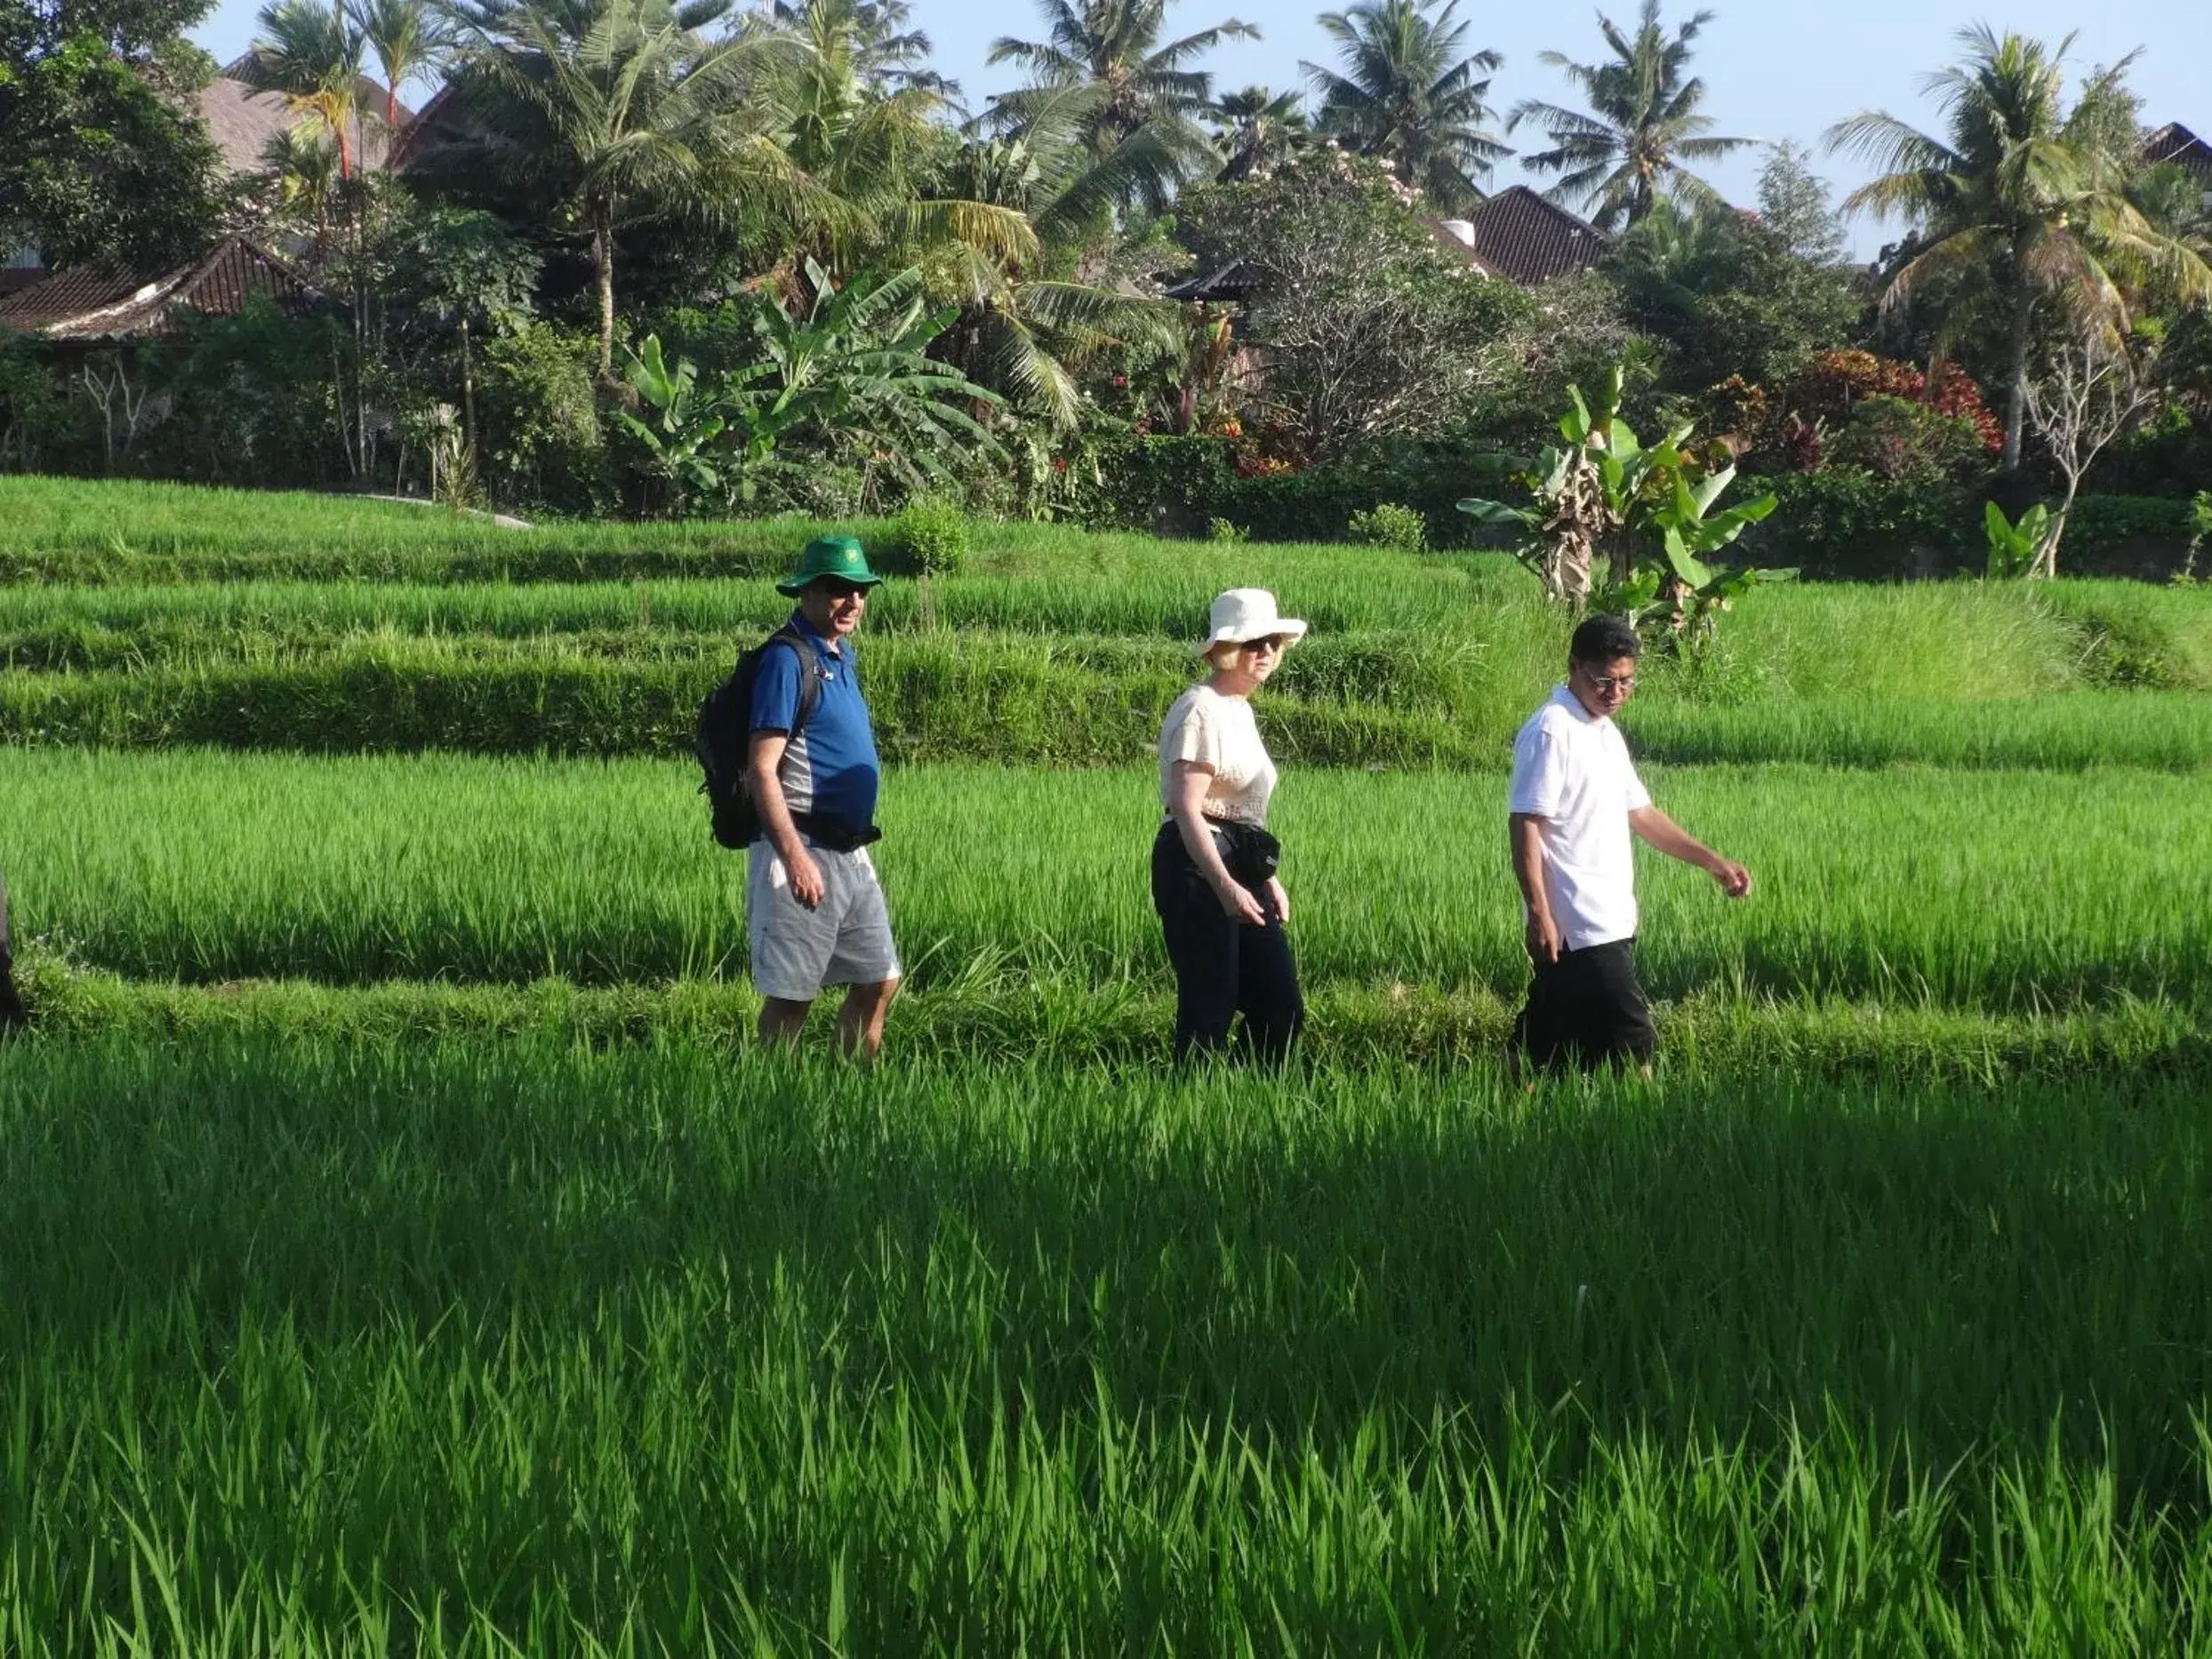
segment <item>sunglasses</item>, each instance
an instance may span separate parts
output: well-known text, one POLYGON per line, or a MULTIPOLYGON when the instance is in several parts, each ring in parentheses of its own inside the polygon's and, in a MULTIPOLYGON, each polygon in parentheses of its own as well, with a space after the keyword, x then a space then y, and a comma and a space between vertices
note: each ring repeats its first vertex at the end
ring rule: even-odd
POLYGON ((816 584, 831 599, 843 599, 856 597, 865 597, 869 589, 864 585, 848 582, 834 579, 823 579, 816 584))
POLYGON ((1272 654, 1280 654, 1286 647, 1289 638, 1287 635, 1270 635, 1242 643, 1244 649, 1256 652, 1263 651, 1272 654))

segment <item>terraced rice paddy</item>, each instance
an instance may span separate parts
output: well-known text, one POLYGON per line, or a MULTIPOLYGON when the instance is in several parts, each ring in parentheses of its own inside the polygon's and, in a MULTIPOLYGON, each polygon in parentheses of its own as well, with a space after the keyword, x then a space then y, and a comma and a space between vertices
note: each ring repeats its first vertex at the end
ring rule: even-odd
POLYGON ((1502 829, 1504 741, 1546 686, 1562 633, 1496 562, 986 532, 976 573, 886 592, 863 662, 894 748, 881 861, 913 975, 875 1073, 751 1051, 734 861, 711 848, 679 748, 691 700, 777 608, 757 580, 796 526, 494 532, 409 510, 0 480, 0 565, 45 580, 0 589, 0 848, 41 1031, 0 1060, 0 1653, 1369 1652, 2135 1654, 2212 1651, 2212 596, 2104 585, 1761 592, 1703 669, 1654 671, 1628 724, 1663 805, 1759 874, 1743 906, 1679 868, 1646 863, 1644 966, 1670 1046, 1655 1083, 1511 1087, 1496 1050, 1523 975, 1502 829), (1141 758, 1206 597, 1256 580, 1318 625, 1260 712, 1287 767, 1278 813, 1315 1021, 1304 1065, 1282 1080, 1166 1071, 1167 980, 1142 878, 1152 784, 1141 758))

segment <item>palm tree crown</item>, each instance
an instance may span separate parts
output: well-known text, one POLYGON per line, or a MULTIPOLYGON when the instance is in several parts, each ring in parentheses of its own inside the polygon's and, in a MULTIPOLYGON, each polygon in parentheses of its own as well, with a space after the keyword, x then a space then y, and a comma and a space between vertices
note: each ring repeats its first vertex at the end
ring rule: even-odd
POLYGON ((365 47, 360 28, 345 12, 307 0, 274 0, 258 13, 258 33, 240 77, 257 88, 278 93, 296 113, 309 116, 336 138, 341 178, 352 176, 359 86, 365 47))
POLYGON ((1035 251, 1035 237, 1020 213, 992 203, 926 192, 922 187, 955 140, 938 117, 945 100, 942 83, 918 68, 926 39, 900 29, 907 13, 899 0, 789 0, 749 26, 750 32, 777 51, 749 92, 752 115, 797 170, 781 216, 802 259, 813 258, 837 280, 870 263, 901 268, 928 260, 933 252, 957 244, 1000 263, 1026 259, 1035 251))
POLYGON ((1336 44, 1342 73, 1309 63, 1302 66, 1321 96, 1321 130, 1362 152, 1386 160, 1403 183, 1423 190, 1439 211, 1455 211, 1482 200, 1480 184, 1509 148, 1484 126, 1496 115, 1487 100, 1490 79, 1503 60, 1495 50, 1459 55, 1467 24, 1455 20, 1458 0, 1449 0, 1432 12, 1430 0, 1363 0, 1347 12, 1323 13, 1318 21, 1336 44))
POLYGON ((1212 111, 1213 134, 1225 160, 1222 178, 1234 180, 1269 170, 1304 146, 1311 139, 1311 129, 1300 95, 1296 92, 1276 92, 1264 85, 1254 85, 1219 97, 1212 111))
POLYGON ((725 213, 740 202, 790 184, 797 170, 750 118, 748 95, 783 46, 743 31, 710 42, 702 30, 726 12, 729 0, 700 0, 679 10, 664 0, 492 0, 466 15, 476 35, 467 68, 518 117, 513 124, 491 120, 483 137, 456 150, 472 162, 524 173, 559 194, 559 221, 589 241, 598 292, 599 371, 612 376, 616 233, 625 225, 676 212, 725 213))
POLYGON ((385 80, 385 153, 388 168, 397 151, 399 92, 405 81, 437 68, 445 60, 451 38, 445 17, 427 0, 349 0, 347 10, 367 50, 375 55, 385 80))
POLYGON ((2070 111, 2065 106, 2063 65, 2073 36, 2051 51, 2036 40, 1978 27, 1960 33, 1965 60, 1926 79, 1945 117, 1945 138, 1926 134, 1884 111, 1863 112, 1830 130, 1827 148, 1859 156, 1879 173, 1845 200, 1846 212, 1904 219, 1919 231, 1917 246, 1891 276, 1884 303, 1903 304, 1920 285, 1941 279, 1952 289, 1943 333, 1950 340, 1977 322, 1992 323, 2008 347, 2004 467, 2016 469, 2020 458, 2031 342, 2040 306, 2053 304, 2096 326, 2128 330, 2130 294, 2157 287, 2181 298, 2212 299, 2212 271, 2199 254, 2153 228, 2126 195, 2136 141, 2132 102, 2123 84, 2131 59, 2090 77, 2070 111))
POLYGON ((1190 67, 1192 61, 1230 38, 1258 38, 1259 30, 1233 18, 1163 44, 1166 0, 1039 0, 1039 11, 1050 27, 1044 43, 1003 36, 992 44, 988 62, 1018 62, 1030 73, 1032 88, 993 99, 994 114, 1009 128, 1025 127, 1038 92, 1087 85, 1100 95, 1088 124, 1093 148, 1108 151, 1147 124, 1163 120, 1192 127, 1209 108, 1211 75, 1190 67))
POLYGON ((1685 76, 1695 40, 1714 13, 1701 10, 1668 36, 1661 24, 1660 0, 1645 0, 1632 37, 1602 13, 1598 20, 1612 60, 1596 64, 1580 64, 1554 51, 1541 54, 1541 60, 1564 73, 1590 105, 1585 113, 1530 99, 1514 108, 1508 130, 1531 119, 1544 129, 1554 148, 1523 158, 1530 170, 1562 175, 1549 194, 1553 199, 1583 204, 1598 227, 1609 230, 1643 220, 1664 189, 1717 204, 1719 194, 1683 162, 1718 160, 1753 140, 1711 135, 1712 118, 1697 113, 1708 90, 1701 78, 1685 76))
POLYGON ((837 30, 846 40, 855 76, 873 92, 917 92, 947 101, 959 97, 959 85, 927 67, 934 46, 927 34, 911 27, 911 6, 904 0, 775 0, 769 15, 777 27, 818 39, 828 30, 837 30))

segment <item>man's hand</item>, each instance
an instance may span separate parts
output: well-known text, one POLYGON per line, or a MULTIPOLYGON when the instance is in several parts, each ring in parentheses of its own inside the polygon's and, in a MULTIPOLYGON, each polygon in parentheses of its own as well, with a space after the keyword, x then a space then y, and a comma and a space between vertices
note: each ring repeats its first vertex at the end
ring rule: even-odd
POLYGON ((1556 965, 1561 953, 1562 942, 1555 922, 1548 913, 1531 913, 1527 919, 1526 932, 1527 948, 1534 964, 1545 966, 1556 965))
POLYGON ((1751 874, 1743 864, 1716 856, 1707 867, 1709 872, 1730 899, 1743 899, 1751 893, 1753 884, 1751 874))
POLYGON ((783 856, 792 895, 802 907, 809 910, 815 910, 822 901, 826 891, 824 880, 820 870, 805 846, 801 844, 783 856))
POLYGON ((1257 927, 1264 927, 1267 922, 1264 910, 1254 895, 1242 885, 1232 880, 1217 890, 1217 896, 1225 913, 1232 919, 1257 927))

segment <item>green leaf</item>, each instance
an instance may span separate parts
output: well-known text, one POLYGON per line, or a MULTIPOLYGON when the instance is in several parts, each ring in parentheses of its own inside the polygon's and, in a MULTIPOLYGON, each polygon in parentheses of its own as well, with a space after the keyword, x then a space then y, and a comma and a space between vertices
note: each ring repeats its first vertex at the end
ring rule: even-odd
POLYGON ((1687 544, 1679 530, 1670 527, 1664 532, 1663 543, 1669 565, 1677 578, 1693 589, 1702 589, 1713 579, 1711 570, 1700 562, 1687 544))

